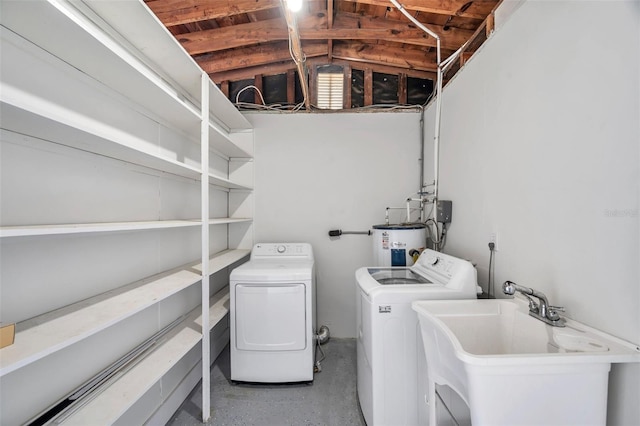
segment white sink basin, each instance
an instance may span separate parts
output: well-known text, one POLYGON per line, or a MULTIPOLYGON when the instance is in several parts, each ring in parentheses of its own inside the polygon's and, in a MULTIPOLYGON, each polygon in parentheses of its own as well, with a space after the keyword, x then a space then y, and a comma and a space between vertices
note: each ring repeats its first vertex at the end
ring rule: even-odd
MULTIPOLYGON (((416 301, 411 305, 418 314, 427 361, 429 386, 430 391, 435 392, 435 384, 448 385, 468 403, 473 425, 605 425, 606 409, 608 374, 611 363, 640 362, 640 352, 636 346, 571 320, 567 320, 566 327, 552 327, 528 315, 528 303, 517 299, 494 300, 416 301)), ((435 425, 435 408, 431 405, 431 424, 435 425)), ((429 400, 435 401, 433 392, 429 400)))

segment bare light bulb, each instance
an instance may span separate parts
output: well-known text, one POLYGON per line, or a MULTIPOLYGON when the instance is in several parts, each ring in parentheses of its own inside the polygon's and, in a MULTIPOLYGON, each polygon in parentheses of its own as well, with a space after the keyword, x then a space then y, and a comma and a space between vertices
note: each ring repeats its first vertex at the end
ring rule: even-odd
POLYGON ((302 6, 302 0, 287 0, 287 6, 291 12, 297 12, 301 10, 302 6))

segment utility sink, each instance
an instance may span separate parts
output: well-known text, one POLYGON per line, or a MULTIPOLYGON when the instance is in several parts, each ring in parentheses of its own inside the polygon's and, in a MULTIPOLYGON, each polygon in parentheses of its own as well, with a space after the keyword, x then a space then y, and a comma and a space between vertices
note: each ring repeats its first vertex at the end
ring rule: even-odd
MULTIPOLYGON (((569 319, 564 327, 553 327, 529 315, 527 301, 516 298, 493 300, 434 300, 413 302, 412 307, 418 315, 427 361, 430 401, 435 401, 435 384, 451 386, 469 406, 473 425, 605 425, 608 378, 611 363, 640 362, 640 350, 637 346, 569 319)), ((435 405, 430 403, 430 425, 435 426, 435 405)))

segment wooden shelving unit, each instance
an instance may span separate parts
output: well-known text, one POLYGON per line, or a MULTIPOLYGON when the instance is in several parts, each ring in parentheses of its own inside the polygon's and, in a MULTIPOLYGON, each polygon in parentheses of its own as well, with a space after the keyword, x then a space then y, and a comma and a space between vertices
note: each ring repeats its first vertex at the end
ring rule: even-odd
MULTIPOLYGON (((14 344, 2 349, 0 360, 0 377, 63 349, 145 309, 200 281, 203 264, 194 262, 161 274, 156 275, 49 313, 19 323, 14 344)), ((249 255, 249 250, 228 250, 212 256, 208 266, 213 274, 249 255)))
MULTIPOLYGON (((70 356, 67 362, 91 365, 90 354, 77 352, 84 342, 105 336, 120 324, 140 324, 136 336, 158 328, 167 316, 189 314, 143 359, 107 386, 97 397, 67 418, 65 424, 114 423, 126 414, 148 417, 125 417, 137 423, 166 420, 200 377, 207 385, 203 394, 203 422, 209 417, 208 364, 196 375, 199 359, 212 362, 210 350, 221 342, 210 341, 210 331, 219 330, 213 340, 227 339, 228 291, 210 277, 228 273, 229 268, 248 257, 252 243, 252 203, 247 201, 253 189, 251 125, 210 80, 140 0, 109 2, 94 0, 39 0, 2 2, 0 28, 2 59, 0 101, 0 139, 19 146, 21 137, 37 141, 37 149, 47 151, 46 146, 59 146, 56 156, 68 150, 153 171, 147 174, 159 182, 172 181, 200 185, 201 216, 160 212, 164 202, 158 202, 153 217, 128 221, 73 221, 69 223, 47 223, 45 209, 37 222, 0 224, 0 242, 5 252, 25 257, 19 249, 24 244, 38 244, 53 241, 67 242, 80 237, 85 241, 103 241, 104 236, 119 236, 109 244, 125 244, 146 233, 159 241, 166 232, 185 232, 175 239, 189 245, 195 230, 200 228, 203 242, 200 260, 124 283, 114 282, 112 288, 17 322, 15 343, 0 350, 0 387, 4 396, 0 410, 0 424, 25 423, 70 390, 50 386, 47 391, 31 393, 19 385, 50 366, 51 381, 66 373, 60 370, 61 357, 70 356), (214 191, 222 188, 228 217, 211 217, 209 193, 215 194, 211 201, 215 205, 221 191, 214 191), (169 374, 177 384, 158 398, 150 390, 169 374), (229 163, 228 170, 209 169, 209 155, 229 163), (193 308, 193 290, 199 283, 202 289, 199 307, 193 308), (145 409, 128 410, 137 403, 145 409), (236 173, 238 163, 244 167, 241 173, 236 173), (157 323, 141 323, 155 317, 157 323), (209 299, 210 285, 216 294, 209 299)), ((15 292, 2 292, 10 297, 28 297, 15 292)), ((3 279, 2 288, 18 285, 3 279)), ((85 285, 91 287, 93 277, 88 274, 85 285)), ((132 349, 121 342, 123 354, 132 349)), ((8 185, 20 185, 18 178, 8 185)), ((153 197, 163 197, 160 189, 153 197)))
MULTIPOLYGON (((202 334, 196 331, 202 324, 202 316, 199 308, 192 311, 186 319, 176 326, 150 354, 116 380, 103 392, 98 395, 87 404, 59 424, 65 425, 114 424, 123 415, 157 382, 174 366, 176 359, 181 359, 201 342, 202 334), (110 407, 106 411, 103 407, 110 407)), ((226 318, 229 311, 229 292, 227 287, 215 294, 210 300, 209 316, 210 330, 226 318)))

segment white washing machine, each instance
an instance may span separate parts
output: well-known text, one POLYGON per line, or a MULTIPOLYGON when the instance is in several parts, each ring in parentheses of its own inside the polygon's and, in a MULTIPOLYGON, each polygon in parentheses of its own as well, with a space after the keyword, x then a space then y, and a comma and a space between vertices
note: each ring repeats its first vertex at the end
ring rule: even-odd
POLYGON ((476 270, 470 262, 431 250, 424 250, 414 266, 408 267, 364 267, 356 271, 358 293, 357 308, 357 391, 361 408, 368 426, 389 425, 397 426, 427 424, 428 418, 426 367, 424 351, 417 315, 411 308, 411 301, 430 299, 476 299, 478 290, 476 270))
POLYGON ((230 277, 230 309, 231 327, 230 345, 231 379, 235 381, 270 383, 313 381, 315 345, 315 268, 312 247, 305 243, 269 243, 254 245, 249 261, 233 270, 230 277))

